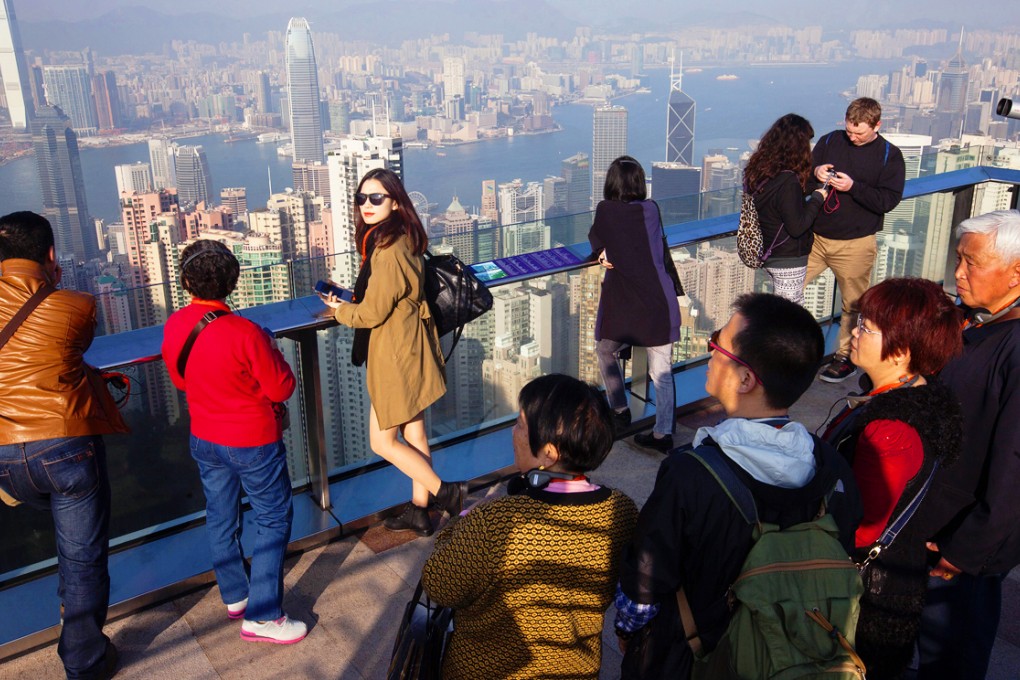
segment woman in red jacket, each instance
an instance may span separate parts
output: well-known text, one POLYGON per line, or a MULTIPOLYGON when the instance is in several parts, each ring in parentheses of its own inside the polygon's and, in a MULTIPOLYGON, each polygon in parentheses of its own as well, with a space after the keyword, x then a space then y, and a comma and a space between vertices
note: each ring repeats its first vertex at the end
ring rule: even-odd
POLYGON ((165 324, 162 356, 174 385, 186 392, 191 421, 191 454, 198 465, 206 501, 206 521, 214 569, 229 619, 242 618, 241 639, 286 644, 299 642, 307 634, 307 626, 283 613, 283 561, 292 523, 291 487, 276 405, 288 399, 295 389, 295 377, 271 336, 256 324, 230 312, 224 300, 235 288, 240 271, 238 261, 224 244, 200 239, 181 252, 181 285, 194 296, 190 304, 172 315, 165 324), (254 511, 257 533, 249 571, 240 541, 242 489, 254 511))

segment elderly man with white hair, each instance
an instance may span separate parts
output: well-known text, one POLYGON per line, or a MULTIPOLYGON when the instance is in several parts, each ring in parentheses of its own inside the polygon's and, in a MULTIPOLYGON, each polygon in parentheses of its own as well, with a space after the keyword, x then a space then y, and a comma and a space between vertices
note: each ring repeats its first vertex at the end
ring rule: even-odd
POLYGON ((1020 210, 1002 210, 965 220, 957 228, 958 244, 955 278, 961 304, 968 317, 963 329, 964 353, 949 363, 940 375, 961 403, 964 436, 960 461, 937 477, 930 497, 946 523, 929 545, 939 559, 932 572, 920 638, 920 678, 984 678, 1000 617, 1002 579, 1020 560, 1020 495, 1016 492, 1020 477, 1020 210))

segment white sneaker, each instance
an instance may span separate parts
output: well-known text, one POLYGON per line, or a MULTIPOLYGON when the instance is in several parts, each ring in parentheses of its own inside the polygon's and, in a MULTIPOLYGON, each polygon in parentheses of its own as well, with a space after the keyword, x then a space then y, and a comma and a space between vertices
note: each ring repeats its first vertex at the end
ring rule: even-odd
POLYGON ((285 615, 274 621, 259 622, 246 620, 242 622, 240 637, 248 641, 262 641, 280 644, 294 644, 303 639, 307 634, 307 625, 303 622, 291 619, 285 615))
POLYGON ((232 604, 226 604, 228 616, 229 619, 234 620, 242 618, 245 614, 248 601, 247 597, 240 601, 232 604))

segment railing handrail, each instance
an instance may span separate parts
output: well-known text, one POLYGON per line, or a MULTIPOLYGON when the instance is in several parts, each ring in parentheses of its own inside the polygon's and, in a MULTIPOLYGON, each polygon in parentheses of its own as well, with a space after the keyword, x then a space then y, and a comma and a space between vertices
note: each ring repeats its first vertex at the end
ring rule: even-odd
MULTIPOLYGON (((162 325, 96 337, 86 357, 89 363, 103 369, 147 363, 159 359, 162 339, 162 325)), ((316 295, 241 309, 239 313, 281 336, 303 330, 315 330, 336 325, 330 315, 322 316, 328 310, 316 295)), ((978 166, 908 180, 905 185, 903 200, 938 193, 952 191, 988 182, 999 182, 1020 185, 1020 170, 987 166, 978 166)), ((706 240, 732 235, 737 229, 739 216, 737 212, 715 217, 664 226, 669 248, 675 248, 706 240)), ((528 279, 590 266, 592 262, 584 262, 551 270, 535 272, 528 279)), ((519 277, 494 280, 487 285, 492 288, 519 282, 519 277)), ((588 247, 585 243, 566 246, 576 252, 588 247)))

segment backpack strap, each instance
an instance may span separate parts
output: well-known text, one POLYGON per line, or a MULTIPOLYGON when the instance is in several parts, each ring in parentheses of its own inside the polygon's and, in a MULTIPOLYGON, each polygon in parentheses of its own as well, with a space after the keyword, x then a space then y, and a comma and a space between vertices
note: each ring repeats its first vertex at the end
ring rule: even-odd
MULTIPOLYGON (((717 444, 709 437, 697 448, 687 452, 702 464, 718 482, 748 524, 754 525, 759 522, 755 503, 751 492, 725 461, 717 444)), ((678 610, 687 641, 695 658, 701 658, 703 647, 690 604, 683 586, 676 591, 678 610)))
POLYGON ((693 457, 705 466, 727 494, 747 523, 753 525, 758 523, 758 516, 754 499, 749 489, 739 478, 730 466, 725 462, 718 446, 711 438, 707 438, 702 445, 688 452, 693 457))
POLYGON ((21 325, 42 301, 56 290, 56 289, 48 284, 44 284, 32 295, 14 315, 5 327, 0 332, 0 348, 2 348, 10 339, 21 325))
POLYGON ((186 366, 193 346, 198 336, 205 327, 210 323, 221 316, 229 314, 229 312, 217 309, 212 309, 204 314, 192 330, 185 342, 178 357, 177 366, 178 373, 183 380, 186 366))

